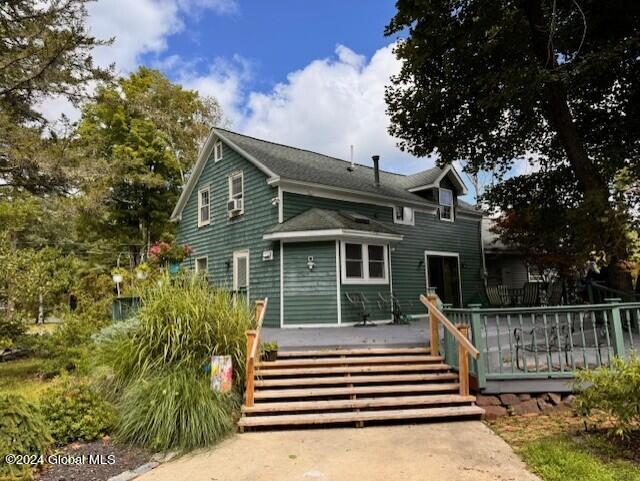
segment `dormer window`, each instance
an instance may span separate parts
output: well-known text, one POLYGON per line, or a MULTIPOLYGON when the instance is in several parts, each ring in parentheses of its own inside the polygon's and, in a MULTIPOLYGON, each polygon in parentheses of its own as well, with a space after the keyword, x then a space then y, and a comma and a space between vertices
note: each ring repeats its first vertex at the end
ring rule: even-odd
POLYGON ((399 224, 414 225, 414 209, 409 207, 394 207, 394 223, 399 224))
POLYGON ((223 159, 223 150, 222 143, 221 141, 217 141, 214 145, 214 162, 217 162, 223 159))
POLYGON ((440 220, 448 221, 452 222, 454 219, 453 193, 450 189, 440 188, 438 189, 439 199, 439 206, 440 220))

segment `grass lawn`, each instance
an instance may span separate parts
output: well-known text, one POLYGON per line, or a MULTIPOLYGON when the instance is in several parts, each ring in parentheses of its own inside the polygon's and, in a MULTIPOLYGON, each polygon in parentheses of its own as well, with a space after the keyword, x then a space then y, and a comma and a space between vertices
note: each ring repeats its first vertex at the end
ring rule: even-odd
POLYGON ((37 401, 44 389, 50 384, 51 380, 43 380, 37 377, 37 373, 45 360, 34 358, 28 358, 18 360, 0 363, 0 392, 8 392, 22 395, 32 401, 37 401))
POLYGON ((508 442, 524 460, 532 471, 537 474, 545 481, 640 481, 640 441, 623 443, 607 437, 601 432, 585 432, 583 420, 570 414, 558 414, 551 416, 525 417, 507 417, 489 423, 490 427, 508 442))

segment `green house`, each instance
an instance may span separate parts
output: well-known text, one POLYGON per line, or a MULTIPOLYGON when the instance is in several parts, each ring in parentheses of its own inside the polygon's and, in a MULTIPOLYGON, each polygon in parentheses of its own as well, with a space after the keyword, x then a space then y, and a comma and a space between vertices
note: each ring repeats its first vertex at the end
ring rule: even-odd
POLYGON ((425 310, 417 298, 429 288, 434 288, 444 301, 460 306, 481 300, 483 289, 482 272, 481 213, 458 198, 467 192, 464 183, 454 167, 434 168, 411 175, 402 175, 379 170, 377 155, 372 166, 356 164, 317 153, 250 137, 215 127, 202 150, 193 172, 172 214, 172 220, 178 223, 178 242, 192 245, 194 253, 186 262, 187 268, 205 273, 212 282, 246 294, 249 299, 270 297, 264 325, 286 327, 350 325, 361 321, 366 312, 370 321, 389 322, 395 314, 424 315, 425 310))

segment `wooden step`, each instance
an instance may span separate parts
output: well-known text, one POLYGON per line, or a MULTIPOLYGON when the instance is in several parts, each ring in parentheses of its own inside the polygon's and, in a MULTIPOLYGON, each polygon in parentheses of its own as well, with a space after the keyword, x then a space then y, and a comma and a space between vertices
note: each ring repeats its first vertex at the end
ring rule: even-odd
POLYGON ((273 361, 263 361, 257 364, 258 369, 300 366, 315 366, 338 365, 375 364, 419 363, 440 362, 444 359, 440 356, 420 355, 401 355, 397 356, 386 356, 338 357, 302 359, 285 359, 273 361))
POLYGON ((453 391, 459 389, 459 383, 433 383, 429 384, 413 384, 378 386, 335 387, 325 388, 295 389, 256 390, 254 394, 254 400, 267 399, 290 398, 318 397, 333 396, 343 396, 365 394, 387 394, 417 392, 436 392, 453 391))
POLYGON ((310 350, 304 350, 278 351, 278 359, 283 358, 316 357, 334 356, 355 356, 378 355, 390 355, 413 354, 428 354, 429 350, 425 347, 407 347, 405 348, 360 348, 344 349, 338 348, 332 349, 310 350))
POLYGON ((328 377, 310 377, 288 378, 279 378, 255 381, 255 387, 277 387, 298 386, 315 385, 348 384, 383 383, 393 383, 423 381, 444 381, 457 380, 459 376, 454 373, 439 373, 435 374, 405 374, 352 376, 328 377))
POLYGON ((416 409, 407 409, 372 411, 306 414, 245 417, 241 418, 238 424, 241 428, 248 427, 284 425, 307 425, 354 422, 390 420, 417 419, 478 416, 484 414, 484 410, 476 406, 457 406, 453 407, 443 407, 416 409))
POLYGON ((280 412, 303 411, 314 411, 348 409, 362 409, 376 407, 384 407, 422 405, 453 404, 470 403, 475 402, 475 396, 463 396, 455 394, 442 395, 408 396, 392 397, 363 398, 352 400, 317 400, 311 401, 258 403, 251 407, 243 406, 241 411, 248 414, 280 412))
POLYGON ((285 376, 298 376, 349 373, 387 373, 392 372, 396 373, 405 372, 440 371, 446 371, 450 369, 450 365, 440 363, 416 364, 383 365, 361 366, 306 367, 292 368, 256 370, 256 377, 285 376))

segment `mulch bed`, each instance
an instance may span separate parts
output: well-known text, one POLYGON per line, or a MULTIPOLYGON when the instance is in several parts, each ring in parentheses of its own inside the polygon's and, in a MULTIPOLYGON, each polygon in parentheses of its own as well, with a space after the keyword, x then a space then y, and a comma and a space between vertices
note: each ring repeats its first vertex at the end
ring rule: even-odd
POLYGON ((152 456, 149 452, 133 447, 114 443, 107 437, 101 440, 88 443, 73 443, 58 450, 55 454, 60 458, 68 456, 76 458, 84 454, 86 461, 82 464, 53 465, 46 464, 34 474, 37 481, 104 481, 127 470, 132 470, 148 462, 152 456), (93 464, 88 461, 89 456, 93 456, 95 461, 101 459, 104 464, 93 464), (110 460, 109 456, 113 456, 113 464, 109 464, 110 460))

